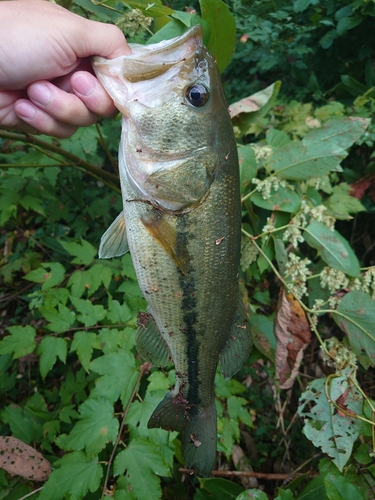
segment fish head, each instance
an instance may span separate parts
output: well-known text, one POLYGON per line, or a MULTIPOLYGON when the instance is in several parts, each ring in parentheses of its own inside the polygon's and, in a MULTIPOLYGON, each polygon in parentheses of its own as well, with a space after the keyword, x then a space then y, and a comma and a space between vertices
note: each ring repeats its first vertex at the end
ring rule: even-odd
POLYGON ((218 161, 218 152, 222 147, 225 131, 221 123, 230 121, 218 71, 215 62, 203 44, 201 26, 195 26, 180 37, 150 45, 131 44, 132 54, 111 60, 95 57, 93 67, 99 79, 123 115, 123 132, 119 154, 121 176, 129 182, 137 195, 169 210, 180 210, 197 204, 205 197, 213 180, 218 161))

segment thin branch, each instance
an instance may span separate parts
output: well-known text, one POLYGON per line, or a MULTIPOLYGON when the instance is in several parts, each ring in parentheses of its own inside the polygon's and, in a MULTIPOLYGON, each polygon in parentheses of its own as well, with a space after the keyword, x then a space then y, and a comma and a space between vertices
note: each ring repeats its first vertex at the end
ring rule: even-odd
MULTIPOLYGON (((264 473, 245 471, 237 471, 217 470, 213 470, 211 473, 212 476, 221 477, 254 477, 259 479, 272 480, 284 480, 297 477, 303 474, 297 474, 293 473, 289 474, 275 473, 264 473)), ((179 468, 179 472, 187 474, 194 474, 194 470, 186 468, 179 468)))
POLYGON ((44 486, 41 487, 25 495, 18 500, 23 500, 30 497, 36 493, 42 490, 44 486))
POLYGON ((130 397, 127 405, 123 413, 122 421, 121 422, 119 431, 112 451, 110 457, 108 461, 108 465, 105 479, 102 492, 101 499, 102 500, 106 494, 107 490, 107 485, 109 477, 110 468, 113 461, 116 450, 121 440, 122 431, 125 424, 125 420, 131 404, 138 391, 139 385, 142 378, 145 373, 150 370, 151 363, 145 362, 141 367, 139 375, 136 382, 132 393, 130 397))
POLYGON ((119 174, 117 161, 116 160, 112 155, 108 148, 101 131, 100 125, 96 124, 96 129, 98 133, 99 139, 99 143, 103 150, 107 156, 110 162, 112 167, 116 174, 117 175, 119 174))

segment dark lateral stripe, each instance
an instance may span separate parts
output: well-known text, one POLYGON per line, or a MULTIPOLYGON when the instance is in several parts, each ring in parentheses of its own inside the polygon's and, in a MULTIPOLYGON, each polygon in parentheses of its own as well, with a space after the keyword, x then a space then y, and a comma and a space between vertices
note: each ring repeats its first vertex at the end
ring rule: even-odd
MULTIPOLYGON (((196 323, 197 325, 197 301, 195 297, 195 293, 194 268, 190 265, 189 273, 185 277, 181 272, 179 280, 183 295, 181 303, 182 307, 184 324, 182 329, 186 336, 186 355, 188 362, 188 392, 187 396, 188 404, 191 405, 190 414, 194 415, 198 410, 197 406, 202 402, 199 395, 199 344, 197 338, 196 323)), ((178 219, 177 245, 187 246, 188 236, 186 225, 186 216, 180 216, 178 219)))

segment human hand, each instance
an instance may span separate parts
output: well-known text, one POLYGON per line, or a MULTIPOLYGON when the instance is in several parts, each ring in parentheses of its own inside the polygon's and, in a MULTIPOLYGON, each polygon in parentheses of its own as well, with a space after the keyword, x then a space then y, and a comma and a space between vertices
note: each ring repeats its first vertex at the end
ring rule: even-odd
POLYGON ((59 137, 70 137, 79 126, 87 126, 96 122, 98 116, 109 117, 116 112, 113 102, 94 75, 91 67, 89 56, 98 55, 110 59, 132 53, 121 31, 116 26, 88 20, 45 0, 2 0, 0 4, 0 128, 16 129, 31 133, 42 133, 59 137))

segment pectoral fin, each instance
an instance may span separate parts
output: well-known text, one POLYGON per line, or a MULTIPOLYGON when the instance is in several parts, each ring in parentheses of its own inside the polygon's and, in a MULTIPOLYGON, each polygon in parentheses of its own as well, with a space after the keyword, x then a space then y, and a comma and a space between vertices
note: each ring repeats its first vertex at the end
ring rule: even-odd
POLYGON ((220 359, 221 370, 224 377, 228 380, 239 370, 251 352, 252 344, 252 338, 245 309, 242 300, 240 299, 233 325, 227 340, 221 352, 220 359))
POLYGON ((104 259, 120 256, 124 254, 129 250, 128 245, 126 233, 126 227, 124 214, 122 211, 103 235, 101 239, 99 250, 99 258, 104 259))
POLYGON ((158 328, 151 314, 145 313, 139 313, 139 327, 136 334, 136 344, 138 352, 144 359, 157 366, 165 366, 169 364, 171 355, 169 349, 158 328))
POLYGON ((158 211, 155 211, 153 216, 148 219, 142 217, 141 220, 147 230, 153 238, 167 253, 173 259, 177 266, 184 275, 187 275, 189 270, 189 253, 186 245, 178 240, 176 231, 165 219, 162 213, 158 211))

